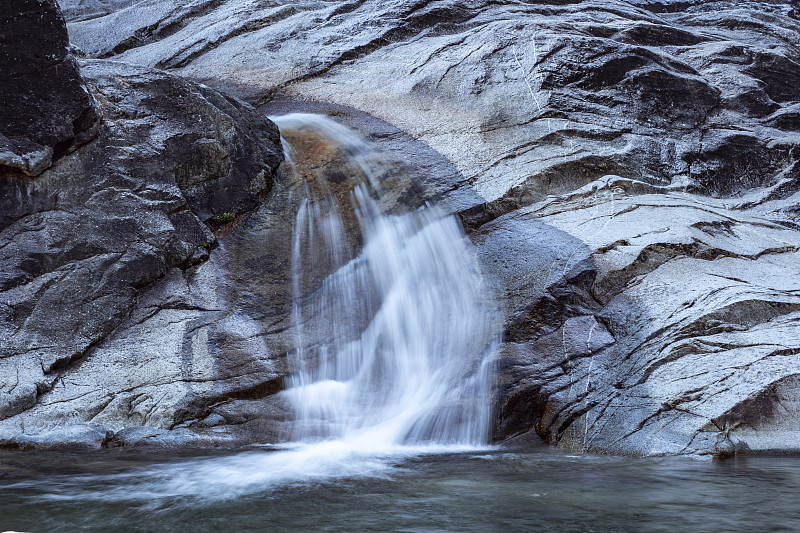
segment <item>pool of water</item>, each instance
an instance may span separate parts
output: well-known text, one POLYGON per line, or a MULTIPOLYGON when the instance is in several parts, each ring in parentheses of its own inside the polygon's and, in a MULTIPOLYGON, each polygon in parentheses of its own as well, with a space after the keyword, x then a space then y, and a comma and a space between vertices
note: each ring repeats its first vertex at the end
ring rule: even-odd
POLYGON ((520 453, 495 449, 473 452, 384 457, 383 468, 349 469, 340 475, 292 480, 256 476, 247 489, 226 493, 226 475, 243 475, 235 469, 251 463, 254 469, 263 468, 287 452, 265 450, 197 456, 191 458, 110 450, 92 454, 0 453, 0 530, 33 531, 376 531, 555 531, 559 532, 800 531, 800 462, 799 458, 748 457, 716 462, 678 458, 638 459, 552 452, 520 453), (200 489, 187 478, 200 475, 200 489), (183 492, 175 487, 191 487, 183 492))

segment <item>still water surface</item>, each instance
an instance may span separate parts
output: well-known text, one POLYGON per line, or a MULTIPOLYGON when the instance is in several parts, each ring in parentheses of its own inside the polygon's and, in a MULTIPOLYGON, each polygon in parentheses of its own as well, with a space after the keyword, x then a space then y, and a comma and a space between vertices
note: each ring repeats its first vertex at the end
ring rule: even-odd
POLYGON ((719 462, 677 458, 643 459, 567 454, 550 451, 518 453, 497 449, 485 451, 399 457, 384 468, 344 477, 279 483, 238 493, 230 498, 214 490, 213 481, 207 478, 209 497, 193 489, 183 493, 158 490, 177 480, 185 480, 185 472, 201 472, 208 464, 227 464, 230 460, 254 462, 287 453, 264 450, 232 454, 183 458, 114 451, 96 454, 0 453, 0 528, 34 532, 55 531, 547 531, 561 532, 800 531, 800 458, 740 458, 719 462), (140 490, 151 484, 149 496, 140 490))

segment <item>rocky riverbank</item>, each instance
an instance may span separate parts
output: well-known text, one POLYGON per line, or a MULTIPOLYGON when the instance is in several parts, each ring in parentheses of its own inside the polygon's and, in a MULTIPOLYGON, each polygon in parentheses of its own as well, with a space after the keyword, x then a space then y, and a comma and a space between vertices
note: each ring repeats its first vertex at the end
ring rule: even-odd
MULTIPOLYGON (((533 432, 547 443, 577 450, 638 454, 717 454, 797 451, 800 440, 800 259, 798 146, 800 139, 800 24, 789 2, 612 1, 514 2, 279 2, 63 0, 62 7, 84 82, 65 48, 63 28, 52 48, 69 69, 70 88, 54 87, 51 94, 74 94, 67 107, 72 131, 60 124, 0 130, 14 145, 2 152, 1 284, 0 437, 11 447, 73 441, 86 444, 179 443, 234 444, 275 439, 287 414, 274 395, 283 385, 288 338, 288 242, 291 183, 280 181, 277 131, 262 115, 285 110, 328 111, 372 139, 414 176, 423 194, 459 214, 498 293, 507 318, 500 356, 495 439, 533 432)), ((18 2, 51 10, 52 2, 18 2)))

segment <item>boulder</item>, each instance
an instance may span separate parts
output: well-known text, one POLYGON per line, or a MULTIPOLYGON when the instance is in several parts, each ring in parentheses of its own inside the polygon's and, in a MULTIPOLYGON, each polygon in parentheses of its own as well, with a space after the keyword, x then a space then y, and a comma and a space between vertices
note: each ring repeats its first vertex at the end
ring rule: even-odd
POLYGON ((103 118, 97 137, 60 160, 33 180, 14 172, 0 173, 0 262, 3 266, 0 278, 0 432, 5 438, 22 442, 35 434, 60 438, 54 428, 93 423, 114 431, 141 425, 167 431, 226 394, 252 395, 278 378, 252 320, 229 301, 236 296, 229 285, 223 245, 217 237, 235 231, 247 214, 255 210, 271 189, 282 156, 276 127, 247 104, 164 72, 112 62, 90 60, 81 67, 103 118))
POLYGON ((69 45, 65 21, 55 0, 12 0, 4 5, 0 18, 0 67, 4 77, 0 91, 0 172, 17 171, 29 176, 37 176, 55 161, 96 135, 98 116, 92 97, 81 76, 76 60, 68 50, 69 45))

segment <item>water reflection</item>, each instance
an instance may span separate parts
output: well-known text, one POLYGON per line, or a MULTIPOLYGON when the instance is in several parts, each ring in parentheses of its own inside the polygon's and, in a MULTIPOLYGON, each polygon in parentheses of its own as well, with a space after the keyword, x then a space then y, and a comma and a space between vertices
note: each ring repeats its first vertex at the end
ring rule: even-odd
MULTIPOLYGON (((154 487, 191 478, 201 465, 248 456, 242 454, 209 456, 186 459, 163 456, 157 461, 137 454, 113 452, 89 456, 45 454, 0 454, 0 528, 27 531, 121 530, 130 531, 308 530, 443 531, 658 531, 800 531, 800 458, 741 458, 717 463, 684 459, 638 459, 584 455, 574 456, 551 452, 527 454, 494 451, 386 458, 384 469, 347 475, 330 481, 307 479, 303 483, 279 484, 224 500, 201 499, 189 494, 135 494, 149 478, 154 487)), ((202 480, 209 489, 215 483, 211 477, 202 480)), ((250 451, 268 458, 271 452, 250 451)))

